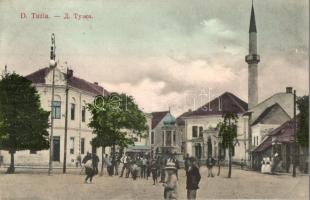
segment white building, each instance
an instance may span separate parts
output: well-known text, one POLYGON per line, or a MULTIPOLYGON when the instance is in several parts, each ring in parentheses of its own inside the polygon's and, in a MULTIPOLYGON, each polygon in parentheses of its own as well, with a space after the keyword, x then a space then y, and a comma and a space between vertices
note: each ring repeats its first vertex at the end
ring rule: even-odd
MULTIPOLYGON (((95 96, 109 94, 106 90, 97 83, 92 83, 74 76, 68 80, 69 87, 68 98, 68 121, 67 144, 67 164, 70 165, 75 164, 78 155, 84 156, 87 152, 91 152, 92 148, 90 142, 94 136, 93 136, 92 131, 88 126, 91 115, 87 108, 87 104, 92 103, 95 96)), ((55 70, 55 84, 54 107, 53 152, 53 161, 56 166, 63 162, 64 152, 64 148, 65 104, 65 90, 66 84, 65 75, 57 67, 55 70)), ((33 73, 26 76, 26 78, 33 82, 40 96, 41 106, 44 110, 51 111, 51 99, 52 72, 47 68, 37 70, 33 73)), ((15 163, 17 164, 32 165, 44 165, 49 163, 49 150, 45 150, 34 152, 27 150, 23 151, 17 151, 15 155, 15 163)), ((1 150, 1 154, 4 158, 4 163, 10 163, 10 158, 8 152, 1 150)), ((48 130, 50 133, 50 128, 48 130)))
MULTIPOLYGON (((184 132, 185 136, 184 139, 185 151, 189 156, 193 156, 203 160, 211 155, 217 159, 219 152, 218 141, 218 130, 216 130, 218 123, 222 121, 224 113, 229 112, 237 113, 238 117, 237 132, 238 136, 237 140, 238 142, 235 147, 233 151, 233 160, 239 161, 245 157, 245 142, 246 138, 244 130, 244 124, 242 120, 242 115, 247 109, 247 103, 231 93, 225 91, 225 93, 214 99, 203 106, 192 112, 188 112, 181 117, 184 121, 184 132)), ((220 153, 225 154, 225 151, 220 153)))
MULTIPOLYGON (((294 97, 292 93, 292 87, 287 87, 285 92, 276 93, 270 97, 263 101, 258 104, 251 109, 244 113, 243 118, 245 125, 246 135, 248 141, 247 144, 247 152, 250 153, 258 146, 263 142, 270 132, 277 128, 287 121, 293 118, 294 110, 294 97)), ((249 154, 247 160, 250 162, 251 158, 249 154)))

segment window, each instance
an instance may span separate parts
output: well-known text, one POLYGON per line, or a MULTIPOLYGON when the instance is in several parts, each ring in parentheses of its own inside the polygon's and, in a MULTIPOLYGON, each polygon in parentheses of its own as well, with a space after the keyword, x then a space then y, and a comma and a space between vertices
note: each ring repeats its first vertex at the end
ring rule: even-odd
POLYGON ((33 150, 30 150, 30 154, 37 154, 37 151, 33 150))
POLYGON ((85 122, 86 108, 85 106, 82 106, 82 122, 85 122))
POLYGON ((152 131, 151 134, 151 144, 154 144, 154 138, 155 140, 154 135, 154 131, 152 131))
POLYGON ((172 138, 172 133, 171 132, 173 131, 166 131, 166 146, 168 146, 168 147, 172 145, 172 140, 171 142, 172 138))
POLYGON ((177 132, 173 131, 173 146, 176 146, 176 133, 177 132))
POLYGON ((61 102, 59 101, 53 101, 52 108, 52 114, 54 119, 60 119, 61 117, 61 102))
POLYGON ((199 137, 203 137, 203 127, 200 126, 199 129, 199 137))
POLYGON ((71 137, 70 140, 70 154, 74 154, 74 137, 71 137))
POLYGON ((258 135, 256 139, 257 144, 258 146, 258 135))
POLYGON ((85 150, 85 138, 81 138, 81 145, 80 143, 81 147, 81 154, 84 154, 85 150))
POLYGON ((166 132, 162 131, 162 146, 165 146, 165 140, 164 142, 165 138, 165 133, 166 132))
POLYGON ((197 138, 198 136, 198 127, 196 126, 192 126, 192 136, 193 138, 197 138))
POLYGON ((71 120, 74 120, 75 118, 75 104, 73 103, 71 103, 71 120))
POLYGON ((254 147, 256 144, 256 137, 252 138, 254 139, 254 143, 253 141, 254 147))

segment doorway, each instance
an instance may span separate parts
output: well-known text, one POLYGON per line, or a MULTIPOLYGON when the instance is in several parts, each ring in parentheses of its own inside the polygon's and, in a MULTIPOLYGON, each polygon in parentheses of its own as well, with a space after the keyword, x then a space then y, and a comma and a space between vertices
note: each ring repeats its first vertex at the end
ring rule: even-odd
POLYGON ((53 136, 53 161, 57 161, 60 162, 60 136, 53 136))
POLYGON ((195 156, 197 159, 201 159, 202 152, 202 148, 200 143, 199 143, 195 145, 195 156))

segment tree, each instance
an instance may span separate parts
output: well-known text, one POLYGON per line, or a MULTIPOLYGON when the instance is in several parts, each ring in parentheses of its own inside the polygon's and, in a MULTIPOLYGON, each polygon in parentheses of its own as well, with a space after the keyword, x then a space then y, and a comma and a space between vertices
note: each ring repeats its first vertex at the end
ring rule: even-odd
POLYGON ((308 147, 309 145, 309 96, 302 96, 304 97, 299 97, 297 100, 297 105, 298 109, 300 112, 297 117, 298 122, 297 125, 297 140, 301 147, 308 147))
POLYGON ((228 112, 223 115, 223 121, 218 123, 219 134, 219 138, 221 142, 222 145, 221 145, 224 149, 228 149, 229 159, 229 165, 228 178, 231 178, 232 162, 232 151, 235 145, 237 138, 237 121, 238 117, 237 114, 230 112, 228 112))
POLYGON ((7 173, 14 173, 15 169, 14 164, 14 155, 16 151, 23 150, 30 150, 35 151, 49 148, 49 135, 47 129, 49 126, 48 120, 49 116, 49 112, 45 111, 41 108, 39 96, 35 88, 31 85, 32 82, 17 74, 14 73, 10 74, 5 74, 0 81, 0 131, 1 135, 0 140, 0 148, 9 151, 11 158, 10 166, 7 171, 7 173))
POLYGON ((134 144, 133 139, 127 136, 126 130, 130 130, 139 136, 143 136, 143 134, 147 128, 146 123, 146 119, 144 113, 140 110, 132 97, 125 94, 112 93, 108 96, 100 96, 96 97, 94 103, 88 105, 88 109, 91 111, 92 117, 90 122, 88 126, 93 129, 93 133, 97 136, 93 139, 92 144, 96 147, 102 147, 102 159, 103 157, 105 147, 109 146, 112 147, 113 162, 115 159, 115 146, 119 146, 120 148, 124 148, 130 145, 134 144))

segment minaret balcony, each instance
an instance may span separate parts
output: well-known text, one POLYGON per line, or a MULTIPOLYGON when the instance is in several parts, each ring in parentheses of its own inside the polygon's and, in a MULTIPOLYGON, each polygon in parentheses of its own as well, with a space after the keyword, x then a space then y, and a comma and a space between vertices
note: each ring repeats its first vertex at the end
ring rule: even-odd
POLYGON ((260 59, 260 56, 257 54, 250 54, 249 56, 248 54, 245 58, 245 61, 249 64, 254 64, 255 62, 255 64, 259 63, 260 59))

